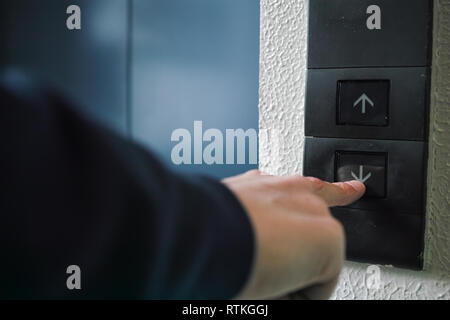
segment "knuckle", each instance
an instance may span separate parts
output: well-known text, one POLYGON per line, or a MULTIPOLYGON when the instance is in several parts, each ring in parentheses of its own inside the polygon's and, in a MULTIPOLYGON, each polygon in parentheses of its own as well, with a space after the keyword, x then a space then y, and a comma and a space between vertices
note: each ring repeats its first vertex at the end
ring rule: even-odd
POLYGON ((344 245, 345 237, 344 229, 341 223, 333 217, 331 215, 328 221, 329 226, 328 233, 331 241, 330 241, 332 245, 336 251, 336 252, 340 252, 344 249, 344 245))
POLYGON ((340 244, 344 239, 344 229, 341 223, 335 218, 330 214, 329 218, 326 219, 325 224, 325 228, 327 229, 327 233, 331 240, 336 241, 340 244))
POLYGON ((298 189, 296 188, 305 186, 306 182, 304 177, 299 175, 294 175, 290 176, 282 177, 281 181, 281 184, 288 188, 293 188, 298 189))
POLYGON ((350 187, 347 183, 343 183, 338 186, 340 186, 337 190, 339 196, 340 204, 346 203, 348 196, 352 194, 353 190, 351 186, 350 187))
POLYGON ((325 187, 325 183, 324 181, 314 177, 308 177, 308 179, 312 188, 315 192, 319 192, 325 187))
POLYGON ((276 205, 284 207, 289 199, 287 198, 285 193, 274 190, 274 191, 270 193, 270 195, 265 199, 267 200, 271 203, 276 205))
POLYGON ((260 170, 258 169, 254 169, 247 171, 246 174, 249 175, 257 175, 261 174, 260 170))
POLYGON ((327 222, 325 227, 326 235, 326 243, 325 245, 327 254, 327 258, 321 270, 321 277, 328 279, 335 277, 339 274, 344 262, 345 254, 345 239, 344 230, 340 222, 333 218, 329 218, 327 222))
POLYGON ((304 193, 301 197, 302 202, 312 209, 316 212, 327 213, 328 215, 329 211, 328 206, 322 198, 312 193, 307 192, 309 193, 304 193))
POLYGON ((330 223, 332 226, 334 232, 332 233, 336 240, 339 240, 339 244, 340 242, 341 244, 344 239, 344 230, 343 226, 338 220, 331 216, 330 217, 330 223))

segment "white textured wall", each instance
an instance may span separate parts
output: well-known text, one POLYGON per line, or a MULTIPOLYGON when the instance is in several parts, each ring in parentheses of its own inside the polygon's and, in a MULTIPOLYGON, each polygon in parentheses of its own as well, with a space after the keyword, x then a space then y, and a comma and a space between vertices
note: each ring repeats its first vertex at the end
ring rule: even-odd
MULTIPOLYGON (((450 0, 435 0, 433 59, 432 75, 429 164, 425 258, 425 271, 417 272, 381 266, 381 288, 368 290, 365 284, 367 265, 347 262, 333 299, 450 299, 450 199, 449 190, 450 184, 450 111, 450 0)), ((260 126, 260 168, 265 171, 279 175, 301 173, 304 138, 304 130, 303 126, 306 66, 307 26, 307 0, 261 0, 261 34, 259 126, 260 126)))

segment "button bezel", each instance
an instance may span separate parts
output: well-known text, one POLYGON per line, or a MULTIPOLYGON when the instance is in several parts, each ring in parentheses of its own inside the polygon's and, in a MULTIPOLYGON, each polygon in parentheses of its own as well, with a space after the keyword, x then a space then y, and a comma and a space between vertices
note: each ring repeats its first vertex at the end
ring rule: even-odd
POLYGON ((372 139, 407 140, 426 141, 428 129, 428 117, 429 77, 430 69, 425 67, 417 68, 358 68, 336 69, 309 69, 307 75, 305 110, 305 135, 319 137, 365 138, 372 139), (337 81, 344 80, 390 80, 389 115, 389 121, 387 126, 336 125, 337 112, 336 104, 337 86, 337 81))
MULTIPOLYGON (((359 152, 351 151, 337 150, 335 153, 335 157, 334 182, 342 182, 338 178, 338 171, 341 166, 343 158, 348 156, 363 157, 378 157, 382 158, 383 174, 383 191, 381 196, 377 196, 372 194, 368 194, 367 191, 363 197, 364 198, 382 199, 387 197, 387 186, 388 164, 388 154, 385 152, 359 152)), ((367 182, 366 186, 370 185, 367 182)))
POLYGON ((387 153, 387 168, 390 172, 386 177, 386 198, 363 198, 347 207, 365 210, 376 210, 381 214, 403 212, 410 214, 424 214, 424 193, 425 169, 426 143, 414 141, 376 140, 328 138, 305 137, 304 165, 304 175, 313 176, 326 181, 335 182, 335 159, 336 151, 345 151, 361 153, 387 153))

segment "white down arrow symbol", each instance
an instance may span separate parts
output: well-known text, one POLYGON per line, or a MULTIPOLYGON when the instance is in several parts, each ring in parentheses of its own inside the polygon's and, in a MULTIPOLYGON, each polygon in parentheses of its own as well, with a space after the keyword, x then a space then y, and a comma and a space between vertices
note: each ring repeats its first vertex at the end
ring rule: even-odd
POLYGON ((370 171, 366 176, 363 177, 363 167, 361 164, 359 167, 359 178, 352 170, 351 173, 352 177, 357 180, 363 183, 368 180, 371 176, 371 175, 370 171))

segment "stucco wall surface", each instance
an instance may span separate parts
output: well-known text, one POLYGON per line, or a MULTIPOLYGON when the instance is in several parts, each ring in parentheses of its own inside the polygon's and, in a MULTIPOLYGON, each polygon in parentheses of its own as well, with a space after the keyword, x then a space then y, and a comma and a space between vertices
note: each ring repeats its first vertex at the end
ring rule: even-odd
MULTIPOLYGON (((380 288, 369 288, 367 284, 367 265, 358 263, 347 262, 332 299, 450 299, 450 94, 450 0, 434 0, 433 52, 428 172, 427 219, 425 237, 425 271, 418 272, 382 266, 380 276, 380 288)), ((307 12, 308 2, 304 0, 261 0, 260 63, 259 118, 260 136, 260 169, 269 173, 281 175, 301 173, 304 141, 304 109, 307 37, 307 12)))

